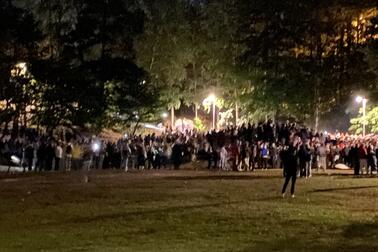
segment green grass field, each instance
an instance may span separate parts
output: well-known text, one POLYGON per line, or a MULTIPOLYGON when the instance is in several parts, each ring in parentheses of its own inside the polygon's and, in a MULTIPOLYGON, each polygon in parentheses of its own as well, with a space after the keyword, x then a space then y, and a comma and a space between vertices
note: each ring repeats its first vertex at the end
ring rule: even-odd
POLYGON ((82 173, 65 174, 21 175, 7 177, 3 174, 0 180, 0 251, 203 251, 358 251, 365 252, 378 251, 378 178, 354 178, 350 175, 316 175, 308 180, 302 179, 298 181, 295 199, 280 197, 280 191, 283 181, 280 171, 260 171, 253 173, 226 173, 184 170, 186 171, 173 171, 125 173, 112 171, 92 173, 88 184, 82 183, 82 173))

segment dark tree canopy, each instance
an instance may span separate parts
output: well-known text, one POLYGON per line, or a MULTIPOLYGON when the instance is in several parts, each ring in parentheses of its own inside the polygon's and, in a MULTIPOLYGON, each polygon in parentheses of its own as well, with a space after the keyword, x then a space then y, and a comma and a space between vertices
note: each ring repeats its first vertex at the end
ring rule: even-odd
POLYGON ((377 69, 378 10, 375 1, 320 1, 300 0, 284 1, 280 0, 264 1, 255 0, 203 1, 129 1, 125 0, 65 1, 13 0, 0 2, 0 78, 1 83, 0 100, 0 117, 7 127, 12 121, 14 125, 37 125, 53 128, 62 124, 100 128, 127 124, 136 120, 155 120, 160 111, 169 108, 178 108, 182 105, 192 106, 197 112, 206 96, 212 91, 217 94, 221 111, 232 113, 236 122, 261 119, 267 114, 279 118, 294 118, 317 127, 333 113, 343 111, 355 93, 368 93, 371 101, 378 100, 377 69), (15 70, 22 62, 27 72, 21 74, 15 70))

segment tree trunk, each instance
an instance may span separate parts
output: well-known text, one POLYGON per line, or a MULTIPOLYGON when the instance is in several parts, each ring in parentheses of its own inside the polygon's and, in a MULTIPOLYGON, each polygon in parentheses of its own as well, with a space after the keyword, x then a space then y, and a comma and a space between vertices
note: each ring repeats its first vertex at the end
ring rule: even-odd
POLYGON ((151 73, 155 60, 155 53, 156 49, 155 46, 153 46, 152 51, 152 56, 150 61, 149 68, 150 73, 151 73))
POLYGON ((25 109, 25 110, 23 114, 23 125, 26 130, 27 127, 27 114, 28 114, 26 110, 26 106, 25 109))
POLYGON ((101 39, 101 60, 103 60, 105 56, 106 46, 106 32, 105 32, 107 20, 108 15, 107 11, 108 7, 108 0, 105 0, 104 3, 103 7, 102 20, 101 26, 102 30, 101 39))
POLYGON ((314 128, 315 132, 318 132, 319 126, 319 107, 318 103, 316 103, 315 112, 315 123, 314 128))
POLYGON ((319 109, 320 103, 320 98, 319 93, 320 81, 321 81, 319 77, 318 78, 317 76, 316 81, 314 88, 314 107, 315 105, 314 116, 315 120, 314 124, 314 128, 315 132, 318 132, 319 127, 319 123, 320 107, 319 109))
MULTIPOLYGON (((196 68, 195 63, 193 63, 192 68, 194 80, 194 100, 196 99, 197 85, 197 79, 196 68)), ((195 105, 195 118, 199 117, 198 116, 198 107, 196 103, 195 105)))
POLYGON ((138 126, 139 126, 140 119, 138 119, 133 131, 132 136, 135 136, 136 131, 138 126))
POLYGON ((174 107, 172 107, 171 110, 171 127, 173 131, 174 125, 174 121, 175 117, 174 112, 174 107))
POLYGON ((239 117, 239 109, 238 104, 239 103, 235 102, 235 125, 237 126, 238 125, 239 117))

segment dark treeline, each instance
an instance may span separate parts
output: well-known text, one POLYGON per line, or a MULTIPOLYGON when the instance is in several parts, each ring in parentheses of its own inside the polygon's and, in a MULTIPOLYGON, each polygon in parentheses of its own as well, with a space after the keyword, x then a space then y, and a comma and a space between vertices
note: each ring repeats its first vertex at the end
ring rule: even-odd
POLYGON ((122 125, 141 120, 153 120, 159 111, 187 105, 193 106, 196 113, 204 98, 212 91, 222 98, 217 106, 233 115, 233 120, 258 120, 268 115, 277 118, 293 118, 310 124, 318 129, 320 119, 324 119, 333 113, 343 111, 345 105, 356 92, 368 94, 370 100, 377 100, 378 13, 375 1, 305 1, 301 0, 281 1, 236 0, 220 1, 171 1, 85 0, 79 1, 37 0, 0 1, 0 122, 2 129, 12 126, 16 134, 19 126, 39 126, 52 129, 59 125, 87 126, 98 129, 112 125, 122 125))

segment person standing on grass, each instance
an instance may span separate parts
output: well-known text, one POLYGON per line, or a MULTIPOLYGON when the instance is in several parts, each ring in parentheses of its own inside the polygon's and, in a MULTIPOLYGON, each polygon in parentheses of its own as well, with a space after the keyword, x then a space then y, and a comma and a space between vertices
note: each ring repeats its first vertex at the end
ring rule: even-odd
POLYGON ((55 171, 59 171, 60 167, 60 163, 62 158, 63 158, 63 150, 61 146, 61 145, 60 141, 55 148, 55 171))
POLYGON ((359 165, 361 173, 362 175, 363 171, 362 173, 363 167, 366 171, 366 174, 368 174, 367 157, 367 150, 365 144, 362 142, 361 142, 359 147, 358 152, 359 165))
POLYGON ((306 179, 311 176, 311 153, 308 144, 304 143, 301 144, 303 145, 301 145, 298 153, 300 166, 300 176, 302 177, 306 177, 306 179))
POLYGON ((179 169, 182 162, 182 147, 181 142, 178 138, 174 144, 173 144, 172 148, 172 152, 171 157, 173 165, 175 170, 177 170, 179 169))
POLYGON ((283 199, 285 197, 286 189, 291 179, 291 197, 294 198, 295 189, 295 185, 297 176, 297 151, 295 147, 291 144, 287 149, 283 151, 283 156, 282 154, 283 159, 284 173, 285 177, 285 181, 282 190, 282 195, 283 199))
MULTIPOLYGON (((129 159, 131 155, 131 149, 129 144, 129 140, 126 140, 122 145, 121 153, 122 155, 122 167, 126 173, 128 171, 128 167, 129 159)), ((98 168, 97 161, 96 163, 96 168, 98 168)))
POLYGON ((228 170, 226 167, 227 167, 227 157, 228 153, 226 148, 227 147, 223 145, 221 148, 220 153, 220 166, 219 166, 222 171, 223 169, 223 171, 227 169, 228 170))
POLYGON ((351 148, 349 152, 349 159, 352 167, 354 171, 354 175, 360 175, 360 169, 358 153, 359 151, 358 145, 354 142, 353 141, 351 148))
POLYGON ((28 171, 32 171, 33 162, 34 156, 34 150, 33 145, 30 141, 25 149, 25 157, 28 169, 28 171))
POLYGON ((70 143, 68 143, 66 147, 66 151, 65 166, 65 171, 69 171, 71 170, 72 162, 72 149, 73 151, 72 144, 70 143))
POLYGON ((46 170, 48 171, 52 171, 54 158, 55 158, 55 149, 52 141, 50 141, 46 148, 46 170))
POLYGON ((45 166, 46 150, 46 146, 44 142, 42 141, 41 141, 37 150, 37 162, 36 167, 38 167, 39 168, 34 170, 38 171, 37 170, 40 172, 45 170, 45 166))
POLYGON ((376 170, 377 161, 376 154, 375 146, 372 142, 368 145, 367 152, 367 160, 368 172, 370 169, 370 174, 372 175, 376 170))
POLYGON ((82 148, 80 143, 78 142, 74 144, 72 148, 72 160, 73 168, 74 170, 78 170, 82 168, 82 162, 83 152, 83 148, 82 148))
POLYGON ((237 171, 237 160, 239 153, 238 147, 237 146, 236 141, 235 139, 231 139, 231 142, 227 150, 229 156, 229 160, 230 160, 232 165, 231 170, 236 171, 237 171))
MULTIPOLYGON (((248 147, 246 142, 244 141, 243 141, 239 144, 238 151, 239 149, 238 158, 238 165, 237 163, 238 170, 244 170, 245 165, 245 161, 248 155, 247 150, 248 147)), ((245 169, 248 170, 248 167, 245 169)))
POLYGON ((321 143, 321 144, 318 149, 318 155, 319 159, 318 166, 317 166, 319 170, 320 167, 323 168, 324 172, 326 171, 327 165, 327 151, 326 147, 324 143, 321 143))
POLYGON ((141 140, 137 146, 137 166, 139 170, 144 170, 145 168, 147 155, 145 147, 143 143, 143 140, 141 140))
POLYGON ((258 149, 257 146, 257 144, 252 142, 250 145, 250 149, 249 154, 250 154, 249 161, 249 169, 250 171, 254 171, 256 165, 258 149))
POLYGON ((261 168, 267 170, 268 168, 269 153, 269 149, 268 148, 267 143, 264 142, 261 146, 261 147, 260 151, 261 150, 260 154, 261 160, 262 163, 261 168))

